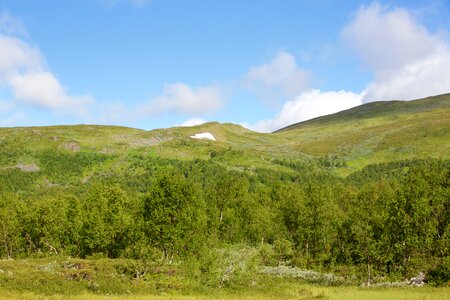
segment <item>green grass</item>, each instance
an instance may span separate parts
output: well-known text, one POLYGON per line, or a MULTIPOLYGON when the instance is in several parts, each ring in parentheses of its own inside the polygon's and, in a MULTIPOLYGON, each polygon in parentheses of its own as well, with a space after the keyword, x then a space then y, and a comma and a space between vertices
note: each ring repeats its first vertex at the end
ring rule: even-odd
POLYGON ((333 154, 340 156, 346 161, 347 167, 339 170, 342 175, 346 175, 360 169, 368 164, 426 157, 446 158, 450 157, 450 94, 412 101, 378 102, 368 104, 335 114, 291 125, 275 133, 285 138, 287 147, 295 147, 304 153, 317 156, 333 154))
POLYGON ((0 260, 0 299, 351 299, 447 299, 450 295, 450 289, 446 287, 437 288, 429 287, 413 287, 409 286, 397 287, 360 287, 355 285, 337 286, 324 286, 308 284, 298 280, 267 275, 252 275, 250 281, 246 278, 230 287, 205 286, 196 280, 192 280, 184 270, 178 264, 168 265, 147 264, 147 274, 135 278, 136 270, 143 270, 143 262, 121 259, 91 259, 87 260, 59 257, 48 258, 17 260, 0 260))
POLYGON ((0 128, 0 169, 13 167, 18 164, 34 164, 41 168, 40 156, 43 152, 54 151, 61 152, 68 156, 78 153, 110 157, 101 163, 84 170, 84 176, 88 177, 95 172, 120 172, 128 168, 126 156, 133 154, 182 160, 209 159, 213 156, 215 160, 227 167, 239 170, 250 170, 254 168, 264 168, 272 170, 289 171, 287 167, 272 162, 276 160, 286 160, 302 162, 331 155, 337 156, 346 163, 336 170, 341 175, 347 175, 362 168, 368 164, 426 157, 450 158, 450 94, 412 101, 374 102, 335 114, 292 125, 273 134, 256 133, 234 124, 221 124, 214 122, 191 127, 178 127, 148 131, 124 127, 87 125, 7 128, 0 128), (199 132, 211 132, 218 141, 194 140, 188 137, 199 132), (79 145, 79 152, 72 151, 67 145, 79 145))
POLYGON ((183 300, 194 299, 303 299, 368 300, 376 300, 380 299, 393 300, 435 300, 448 299, 450 296, 450 288, 413 287, 401 288, 381 288, 343 287, 324 287, 301 284, 302 283, 289 283, 287 284, 281 284, 278 289, 265 291, 263 290, 253 290, 249 288, 238 292, 218 290, 209 294, 193 293, 185 295, 175 294, 154 294, 112 295, 108 294, 102 295, 86 292, 74 295, 57 294, 49 295, 45 295, 28 292, 23 293, 4 291, 0 288, 0 299, 95 299, 175 299, 183 300))

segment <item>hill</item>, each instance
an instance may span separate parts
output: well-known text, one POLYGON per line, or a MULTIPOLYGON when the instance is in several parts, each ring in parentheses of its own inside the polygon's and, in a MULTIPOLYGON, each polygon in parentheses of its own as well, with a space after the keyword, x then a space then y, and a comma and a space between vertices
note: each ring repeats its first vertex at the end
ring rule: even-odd
POLYGON ((110 294, 124 291, 130 282, 137 285, 135 291, 173 292, 199 288, 214 289, 264 286, 265 280, 289 272, 297 280, 330 284, 397 281, 425 272, 431 284, 447 284, 450 272, 450 208, 449 95, 409 102, 372 103, 343 112, 294 125, 273 134, 257 133, 234 124, 208 123, 191 127, 177 127, 148 131, 124 127, 90 125, 0 128, 0 258, 15 258, 0 264, 0 286, 7 291, 32 291, 47 292, 45 282, 54 282, 49 286, 110 294), (321 275, 310 271, 333 272, 338 276, 321 275), (199 134, 211 139, 197 139, 199 134), (35 266, 28 263, 34 257, 35 266))
MULTIPOLYGON (((243 170, 258 168, 283 171, 292 171, 293 167, 308 162, 315 161, 319 166, 345 176, 370 164, 427 157, 450 158, 450 94, 410 101, 373 102, 331 115, 291 125, 272 134, 257 133, 234 124, 221 124, 214 122, 191 127, 177 127, 148 131, 116 126, 100 126, 88 125, 6 128, 0 128, 0 168, 42 169, 46 155, 51 152, 64 156, 71 154, 100 157, 109 163, 96 165, 95 169, 101 169, 118 172, 127 168, 127 155, 135 154, 187 161, 197 159, 211 159, 228 168, 243 170), (208 131, 216 137, 216 141, 193 139, 189 136, 208 131)), ((85 169, 86 177, 93 171, 85 169)))
POLYGON ((436 96, 412 101, 396 101, 374 102, 366 104, 334 114, 291 125, 281 129, 274 133, 286 139, 285 144, 307 154, 318 156, 332 156, 344 161, 347 167, 342 173, 348 173, 361 168, 368 164, 424 157, 435 157, 448 158, 450 154, 450 94, 436 96))

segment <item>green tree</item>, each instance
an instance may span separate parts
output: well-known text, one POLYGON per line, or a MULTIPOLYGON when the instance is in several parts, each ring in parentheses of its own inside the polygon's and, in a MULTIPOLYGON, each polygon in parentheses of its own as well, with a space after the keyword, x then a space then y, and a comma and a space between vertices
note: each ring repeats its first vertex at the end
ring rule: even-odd
POLYGON ((401 185, 397 190, 396 195, 387 204, 388 213, 386 223, 385 239, 389 242, 390 250, 393 255, 393 261, 400 266, 403 274, 408 273, 408 267, 412 257, 420 252, 425 253, 430 252, 437 225, 436 219, 432 215, 432 211, 428 191, 431 187, 427 185, 425 180, 418 174, 413 173, 409 173, 407 177, 403 180, 401 185))
POLYGON ((207 241, 204 235, 206 222, 205 205, 200 193, 198 186, 178 173, 171 171, 163 171, 158 174, 156 180, 144 198, 144 209, 143 213, 146 229, 148 239, 151 244, 162 250, 166 259, 171 258, 177 253, 193 252, 202 247, 201 243, 207 241))
POLYGON ((5 194, 0 197, 0 236, 1 242, 0 249, 0 256, 5 257, 9 259, 14 257, 17 251, 21 251, 20 226, 20 221, 19 216, 17 212, 17 208, 20 204, 14 195, 9 194, 5 194))
POLYGON ((83 219, 83 224, 81 228, 81 249, 83 256, 98 253, 103 253, 111 257, 118 257, 121 253, 128 245, 128 233, 132 226, 132 216, 128 213, 127 206, 128 200, 126 195, 122 188, 116 183, 104 183, 102 184, 96 184, 89 192, 86 198, 84 198, 82 207, 85 215, 83 219))

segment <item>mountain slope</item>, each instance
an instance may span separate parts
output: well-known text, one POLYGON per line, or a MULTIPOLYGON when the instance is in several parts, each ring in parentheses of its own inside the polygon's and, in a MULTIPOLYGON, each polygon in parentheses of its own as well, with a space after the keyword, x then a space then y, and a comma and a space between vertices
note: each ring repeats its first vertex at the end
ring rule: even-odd
POLYGON ((84 178, 90 178, 93 174, 109 172, 126 172, 131 163, 129 157, 137 156, 173 159, 184 161, 197 159, 210 160, 231 169, 252 171, 256 168, 291 172, 298 169, 299 164, 314 162, 318 167, 337 172, 341 175, 346 175, 373 163, 428 157, 450 158, 450 94, 407 102, 399 101, 369 103, 346 111, 289 126, 273 134, 265 134, 253 132, 238 125, 213 122, 191 127, 177 127, 148 131, 116 126, 101 126, 87 125, 9 128, 0 128, 0 170, 15 169, 45 172, 56 155, 63 165, 72 163, 74 168, 85 163, 85 167, 78 174, 84 178), (215 136, 216 141, 193 139, 189 136, 207 131, 215 136))
POLYGON ((345 161, 348 168, 345 173, 359 169, 368 164, 373 163, 424 157, 437 157, 446 158, 450 157, 450 93, 418 100, 410 101, 373 102, 331 115, 291 125, 274 133, 286 139, 286 144, 308 154, 319 156, 336 156, 345 161))
POLYGON ((382 117, 396 116, 404 114, 409 114, 422 113, 433 110, 440 109, 449 109, 450 105, 450 93, 441 95, 429 97, 421 99, 409 101, 382 101, 372 102, 333 114, 324 116, 293 124, 275 131, 278 132, 283 132, 296 129, 299 129, 305 126, 320 125, 331 125, 335 123, 338 123, 375 118, 382 117))

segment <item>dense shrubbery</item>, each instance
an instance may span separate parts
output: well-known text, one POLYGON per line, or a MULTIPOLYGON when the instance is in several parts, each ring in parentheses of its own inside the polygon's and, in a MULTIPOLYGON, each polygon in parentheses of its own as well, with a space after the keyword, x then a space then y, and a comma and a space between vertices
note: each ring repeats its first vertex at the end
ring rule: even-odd
MULTIPOLYGON (((403 277, 419 271, 428 271, 437 284, 448 280, 448 265, 441 262, 450 255, 450 161, 432 159, 391 163, 369 166, 345 179, 334 177, 326 170, 321 173, 316 164, 310 167, 316 171, 308 176, 308 166, 279 161, 280 165, 289 165, 295 172, 285 173, 260 169, 249 172, 228 169, 218 162, 207 160, 182 161, 158 159, 136 155, 128 157, 129 169, 122 173, 107 173, 84 181, 80 180, 85 166, 90 166, 106 161, 105 157, 78 153, 65 157, 44 155, 40 157, 43 176, 14 169, 0 170, 0 256, 5 257, 23 257, 64 254, 81 257, 101 255, 113 258, 121 257, 172 260, 181 258, 198 259, 200 272, 211 272, 212 260, 210 249, 232 244, 243 244, 259 248, 260 264, 275 266, 281 264, 324 270, 348 266, 365 276, 378 276, 403 277), (43 186, 44 179, 58 183, 43 186), (69 179, 65 185, 61 184, 65 179, 69 179)), ((236 266, 233 272, 240 272, 236 266)), ((222 284, 228 284, 225 277, 222 284)))

